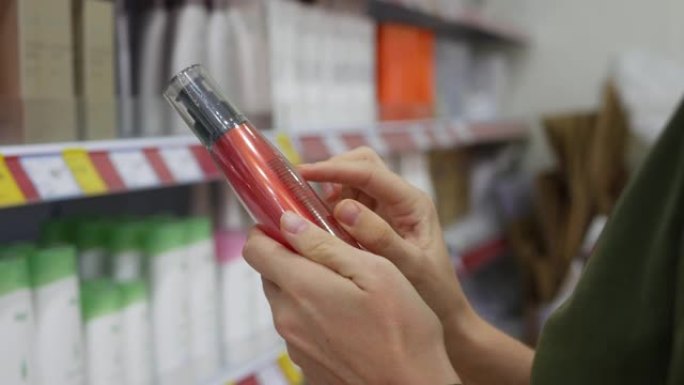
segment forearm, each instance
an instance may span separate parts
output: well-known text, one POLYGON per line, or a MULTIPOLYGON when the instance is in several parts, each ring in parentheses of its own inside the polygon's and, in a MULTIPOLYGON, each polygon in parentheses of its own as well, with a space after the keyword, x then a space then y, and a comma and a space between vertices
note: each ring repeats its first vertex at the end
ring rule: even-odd
POLYGON ((529 348, 498 330, 477 316, 471 309, 466 315, 462 314, 443 321, 447 351, 452 364, 465 385, 529 385, 534 352, 529 348))

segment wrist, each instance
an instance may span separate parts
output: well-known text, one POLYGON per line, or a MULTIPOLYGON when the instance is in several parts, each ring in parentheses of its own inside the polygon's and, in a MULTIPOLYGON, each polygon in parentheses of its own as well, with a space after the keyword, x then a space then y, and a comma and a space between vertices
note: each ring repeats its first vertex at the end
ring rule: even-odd
POLYGON ((457 342, 467 338, 482 329, 482 325, 484 322, 469 304, 467 303, 459 309, 450 312, 444 316, 441 320, 445 336, 450 336, 447 340, 453 343, 455 338, 457 342))
POLYGON ((414 363, 411 370, 405 372, 402 379, 398 381, 390 381, 391 384, 404 384, 408 385, 423 384, 460 384, 460 379, 451 364, 445 351, 442 351, 438 360, 433 359, 428 362, 429 365, 423 365, 414 363))

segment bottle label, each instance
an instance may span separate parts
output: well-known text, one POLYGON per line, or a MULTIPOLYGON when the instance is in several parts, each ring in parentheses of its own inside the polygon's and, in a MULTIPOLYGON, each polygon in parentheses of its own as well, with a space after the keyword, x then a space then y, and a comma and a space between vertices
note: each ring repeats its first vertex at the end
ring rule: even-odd
POLYGON ((72 276, 35 289, 36 327, 36 384, 43 385, 84 385, 84 358, 78 289, 76 277, 72 276))
POLYGON ((123 359, 122 363, 125 380, 123 383, 133 385, 149 385, 152 381, 152 360, 151 339, 149 325, 150 319, 148 306, 147 302, 139 302, 127 306, 122 313, 123 351, 123 359))
POLYGON ((86 351, 88 359, 87 372, 88 385, 118 385, 123 382, 122 369, 123 369, 122 344, 122 335, 121 314, 118 312, 93 319, 87 323, 85 329, 86 351))
POLYGON ((0 384, 31 385, 34 368, 31 349, 33 343, 34 323, 31 299, 31 294, 29 290, 21 290, 0 297, 0 339, 3 345, 0 349, 0 384))

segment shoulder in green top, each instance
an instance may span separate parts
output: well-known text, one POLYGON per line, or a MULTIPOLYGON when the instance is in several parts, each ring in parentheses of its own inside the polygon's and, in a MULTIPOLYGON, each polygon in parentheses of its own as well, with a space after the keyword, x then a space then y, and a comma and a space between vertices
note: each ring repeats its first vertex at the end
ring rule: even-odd
POLYGON ((637 175, 624 193, 573 296, 554 314, 545 327, 536 354, 532 379, 532 385, 642 385, 646 384, 679 385, 684 384, 684 263, 682 243, 684 232, 684 106, 682 104, 637 175))

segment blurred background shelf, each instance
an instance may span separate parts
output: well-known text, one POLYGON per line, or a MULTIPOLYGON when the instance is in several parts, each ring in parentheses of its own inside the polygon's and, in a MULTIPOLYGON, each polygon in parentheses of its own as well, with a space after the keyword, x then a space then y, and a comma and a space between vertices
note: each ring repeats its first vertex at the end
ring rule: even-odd
MULTIPOLYGON (((193 136, 180 136, 84 142, 55 143, 39 145, 23 145, 0 147, 0 174, 10 187, 0 193, 0 207, 61 200, 212 181, 219 179, 219 173, 209 155, 193 136)), ((424 120, 416 121, 384 123, 362 129, 332 129, 292 136, 267 132, 266 136, 287 153, 295 151, 306 161, 318 161, 365 144, 383 155, 389 155, 525 139, 527 132, 527 125, 514 121, 486 122, 469 124, 457 121, 424 120)))
POLYGON ((421 10, 411 8, 388 1, 378 0, 368 0, 368 13, 379 22, 389 22, 410 25, 435 31, 439 35, 448 37, 467 38, 511 44, 518 46, 526 46, 529 41, 528 35, 520 28, 509 23, 494 20, 485 16, 479 11, 466 11, 457 16, 447 18, 431 14, 421 10))

